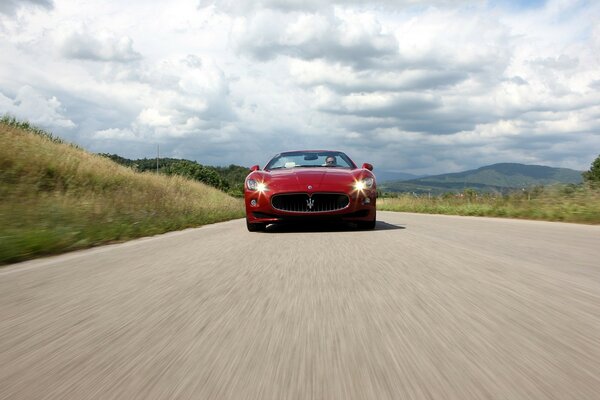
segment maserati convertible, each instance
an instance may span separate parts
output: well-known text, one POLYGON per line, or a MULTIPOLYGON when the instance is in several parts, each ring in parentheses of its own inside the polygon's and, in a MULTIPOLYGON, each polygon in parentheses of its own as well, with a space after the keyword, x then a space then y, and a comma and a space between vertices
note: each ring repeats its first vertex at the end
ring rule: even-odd
POLYGON ((264 230, 267 224, 295 221, 316 221, 335 220, 354 223, 363 229, 374 229, 376 222, 376 183, 372 164, 364 163, 360 169, 345 153, 337 151, 310 150, 285 152, 278 154, 270 160, 262 170, 256 165, 251 167, 251 171, 246 178, 244 187, 247 229, 252 232, 264 230))

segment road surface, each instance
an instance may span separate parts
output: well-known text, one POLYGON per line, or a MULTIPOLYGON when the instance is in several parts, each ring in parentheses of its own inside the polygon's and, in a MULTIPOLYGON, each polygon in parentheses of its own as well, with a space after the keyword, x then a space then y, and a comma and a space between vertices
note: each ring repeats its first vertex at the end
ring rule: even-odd
POLYGON ((276 227, 265 233, 247 233, 243 219, 14 265, 0 269, 0 399, 511 399, 600 399, 600 226, 510 220, 381 212, 376 231, 357 231, 332 226, 321 229, 276 227))

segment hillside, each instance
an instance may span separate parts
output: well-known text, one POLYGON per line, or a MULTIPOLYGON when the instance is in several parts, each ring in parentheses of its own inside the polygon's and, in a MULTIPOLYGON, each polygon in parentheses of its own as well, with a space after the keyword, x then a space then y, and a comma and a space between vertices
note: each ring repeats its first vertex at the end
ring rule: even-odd
MULTIPOLYGON (((242 197, 244 181, 249 172, 249 168, 232 164, 226 167, 217 167, 204 165, 192 160, 168 158, 158 158, 158 171, 162 173, 173 174, 178 174, 178 165, 194 166, 200 173, 195 176, 187 176, 222 190, 233 196, 242 197)), ((157 170, 157 160, 145 158, 143 159, 128 159, 115 154, 100 154, 119 164, 129 167, 139 172, 153 172, 157 170)))
POLYGON ((135 172, 106 158, 65 143, 46 132, 9 118, 3 118, 0 122, 0 249, 0 264, 109 242, 145 236, 244 216, 243 203, 212 187, 180 177, 135 172))
POLYGON ((460 192, 467 188, 471 188, 483 192, 507 192, 513 190, 543 185, 545 186, 560 183, 566 184, 571 183, 582 183, 581 171, 576 171, 571 169, 513 163, 500 163, 462 172, 438 175, 404 181, 388 182, 380 186, 382 191, 391 192, 407 192, 441 194, 447 192, 460 192))

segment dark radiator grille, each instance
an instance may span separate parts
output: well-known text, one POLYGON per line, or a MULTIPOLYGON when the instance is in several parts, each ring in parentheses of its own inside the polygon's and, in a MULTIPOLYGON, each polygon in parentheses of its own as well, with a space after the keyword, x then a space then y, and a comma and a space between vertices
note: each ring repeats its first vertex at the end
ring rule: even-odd
POLYGON ((334 211, 342 209, 348 206, 349 202, 348 196, 343 194, 336 194, 316 193, 309 197, 309 194, 288 194, 276 195, 272 197, 271 202, 273 208, 283 211, 309 213, 334 211))

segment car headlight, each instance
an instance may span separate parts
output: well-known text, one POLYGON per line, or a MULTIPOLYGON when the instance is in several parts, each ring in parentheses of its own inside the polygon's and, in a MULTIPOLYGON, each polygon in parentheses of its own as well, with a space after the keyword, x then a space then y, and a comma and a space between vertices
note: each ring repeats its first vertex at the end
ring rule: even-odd
POLYGON ((259 182, 253 179, 248 179, 246 182, 246 187, 250 190, 262 192, 264 192, 267 188, 266 184, 263 182, 259 182))
POLYGON ((369 177, 362 180, 359 180, 355 182, 354 186, 355 190, 359 191, 363 191, 363 190, 372 188, 372 187, 374 183, 374 179, 369 177))
POLYGON ((249 190, 256 190, 257 188, 257 184, 256 180, 250 179, 249 178, 246 182, 246 185, 249 190))

